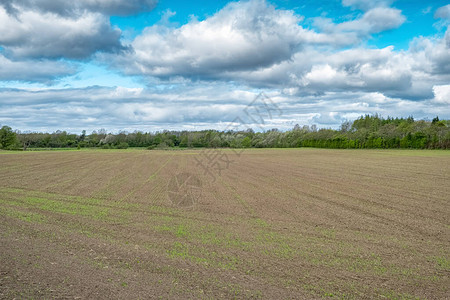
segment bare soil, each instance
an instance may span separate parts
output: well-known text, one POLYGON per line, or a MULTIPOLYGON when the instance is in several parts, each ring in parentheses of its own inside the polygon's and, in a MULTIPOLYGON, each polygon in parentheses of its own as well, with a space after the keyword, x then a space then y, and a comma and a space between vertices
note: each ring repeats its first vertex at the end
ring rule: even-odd
POLYGON ((231 150, 200 151, 97 150, 0 153, 0 299, 26 298, 91 299, 269 298, 274 299, 310 299, 330 297, 350 299, 450 299, 450 151, 398 150, 252 149, 237 155, 231 150))

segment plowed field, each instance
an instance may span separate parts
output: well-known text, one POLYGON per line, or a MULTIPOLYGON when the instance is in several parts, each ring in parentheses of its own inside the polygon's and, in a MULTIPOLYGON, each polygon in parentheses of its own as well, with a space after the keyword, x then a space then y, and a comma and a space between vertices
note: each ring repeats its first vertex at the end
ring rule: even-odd
POLYGON ((234 298, 309 299, 328 297, 347 298, 450 299, 450 151, 340 150, 310 149, 251 149, 237 155, 232 150, 183 150, 177 151, 109 150, 51 151, 15 153, 0 152, 0 298, 66 298, 71 299, 234 298))

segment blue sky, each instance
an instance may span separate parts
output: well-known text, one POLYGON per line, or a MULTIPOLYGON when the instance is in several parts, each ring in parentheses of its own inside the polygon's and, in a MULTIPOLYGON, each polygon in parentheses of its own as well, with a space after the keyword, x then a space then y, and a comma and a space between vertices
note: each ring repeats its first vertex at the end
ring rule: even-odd
MULTIPOLYGON (((450 5, 448 1, 364 0, 319 1, 265 0, 231 1, 83 0, 73 2, 49 0, 12 0, 0 2, 0 123, 24 131, 53 131, 58 129, 74 132, 104 128, 110 131, 133 130, 153 131, 165 129, 225 129, 263 91, 283 113, 264 122, 264 128, 291 129, 295 124, 337 128, 343 121, 354 119, 363 114, 404 117, 412 115, 418 119, 450 118, 450 5)), ((261 124, 249 124, 256 129, 261 124)))

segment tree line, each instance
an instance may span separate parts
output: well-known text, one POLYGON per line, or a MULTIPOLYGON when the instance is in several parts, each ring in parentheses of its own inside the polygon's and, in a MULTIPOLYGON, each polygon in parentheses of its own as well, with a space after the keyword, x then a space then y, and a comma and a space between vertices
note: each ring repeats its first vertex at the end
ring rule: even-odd
POLYGON ((450 149, 450 120, 441 120, 436 116, 432 121, 422 120, 416 120, 412 117, 404 118, 383 118, 378 115, 365 115, 351 122, 344 122, 338 130, 332 129, 318 129, 316 125, 308 126, 295 125, 292 130, 284 131, 274 129, 263 132, 255 132, 250 129, 243 131, 223 131, 213 130, 191 131, 177 131, 147 132, 136 131, 131 133, 127 132, 120 132, 116 134, 108 133, 103 129, 87 134, 85 130, 80 134, 71 134, 64 131, 58 131, 51 133, 27 132, 14 131, 9 126, 3 126, 0 130, 0 148, 12 150, 26 150, 30 148, 89 148, 122 149, 130 147, 144 147, 149 149, 182 148, 200 148, 204 147, 213 148, 277 148, 300 147, 335 148, 341 149, 354 148, 379 148, 450 149))

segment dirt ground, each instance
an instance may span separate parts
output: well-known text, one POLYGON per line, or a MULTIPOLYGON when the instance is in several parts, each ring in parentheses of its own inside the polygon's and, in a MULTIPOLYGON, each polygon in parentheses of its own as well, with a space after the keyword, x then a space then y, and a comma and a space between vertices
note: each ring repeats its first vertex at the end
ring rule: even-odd
POLYGON ((386 298, 391 299, 450 299, 450 151, 401 150, 252 149, 241 152, 230 150, 205 150, 151 151, 150 150, 105 150, 0 152, 0 299, 30 298, 87 299, 206 299, 227 298, 308 299, 332 297, 350 299, 386 298))

